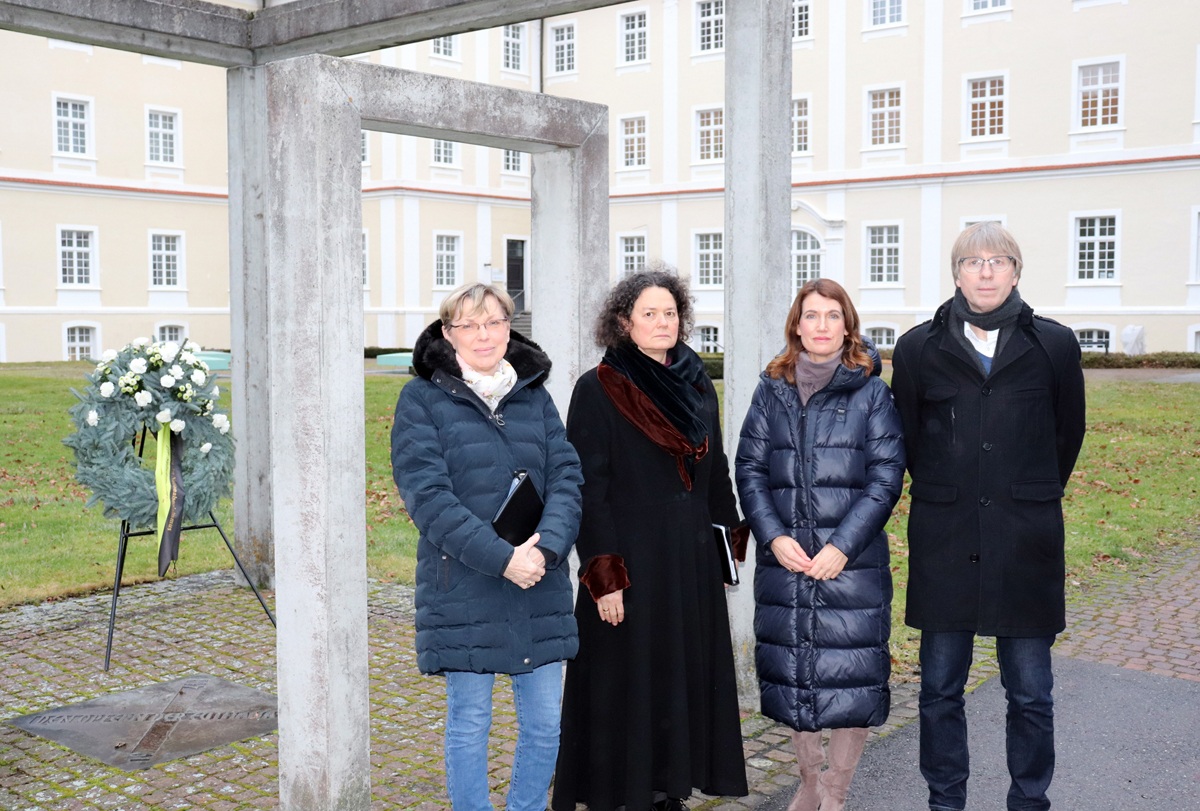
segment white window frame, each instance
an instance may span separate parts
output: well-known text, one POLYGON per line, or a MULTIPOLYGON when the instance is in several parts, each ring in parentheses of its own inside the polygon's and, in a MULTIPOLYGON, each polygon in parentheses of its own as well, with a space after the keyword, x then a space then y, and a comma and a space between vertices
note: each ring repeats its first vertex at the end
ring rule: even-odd
POLYGON ((793 43, 814 40, 812 21, 812 4, 811 0, 792 0, 791 4, 792 14, 790 22, 790 31, 793 43), (807 34, 796 35, 796 28, 797 14, 802 7, 807 13, 807 34))
POLYGON ((61 323, 62 360, 70 361, 68 338, 70 328, 84 327, 92 329, 92 348, 94 360, 99 360, 103 346, 101 330, 101 326, 99 322, 79 320, 74 320, 61 323))
POLYGON ((812 93, 793 95, 789 115, 790 126, 789 131, 790 144, 792 149, 791 153, 792 157, 807 157, 813 155, 812 138, 814 131, 812 120, 812 93), (795 150, 796 141, 795 134, 797 117, 795 113, 795 102, 805 102, 806 112, 804 116, 807 132, 806 138, 807 148, 803 150, 795 150))
POLYGON ((370 166, 370 140, 368 130, 361 130, 361 145, 360 154, 362 166, 370 166))
POLYGON ((158 105, 145 104, 144 109, 145 137, 145 163, 150 166, 175 168, 180 169, 184 168, 183 161, 183 113, 181 109, 158 105), (174 161, 153 160, 151 156, 151 133, 150 118, 151 114, 170 115, 174 117, 174 153, 175 157, 174 161))
POLYGON ((694 288, 702 290, 720 290, 724 288, 726 273, 724 249, 724 228, 698 228, 691 230, 691 241, 692 279, 694 288), (701 282, 701 257, 702 253, 719 259, 720 282, 701 282), (701 249, 701 238, 717 236, 721 244, 719 249, 715 249, 711 245, 706 249, 701 249))
POLYGON ((798 257, 802 255, 816 257, 818 266, 817 270, 818 278, 824 277, 826 270, 826 260, 827 248, 824 238, 811 229, 793 224, 790 229, 788 241, 789 261, 789 270, 792 295, 799 291, 800 286, 798 282, 796 265, 798 257), (795 246, 795 235, 798 231, 804 233, 819 244, 817 250, 798 251, 795 246))
MULTIPOLYGON (((1122 224, 1122 209, 1105 209, 1101 210, 1070 212, 1069 254, 1070 260, 1067 287, 1106 287, 1121 286, 1122 224), (1115 234, 1112 240, 1114 242, 1113 275, 1112 279, 1080 279, 1079 274, 1079 246, 1081 239, 1078 233, 1080 219, 1110 217, 1115 219, 1115 234)), ((1097 235, 1091 241, 1098 241, 1102 238, 1097 235)))
POLYGON ((527 176, 529 172, 529 168, 530 162, 527 154, 517 150, 502 149, 501 152, 500 170, 502 174, 517 176, 527 176), (510 168, 511 162, 510 153, 515 154, 517 158, 518 165, 516 169, 510 168))
POLYGON ((997 223, 1003 228, 1007 229, 1007 214, 987 214, 985 215, 964 215, 960 217, 959 232, 974 224, 982 222, 993 222, 997 223))
POLYGON ((551 76, 565 76, 578 74, 578 27, 575 20, 559 21, 550 26, 546 40, 550 71, 551 76), (559 31, 569 31, 570 38, 560 43, 556 38, 559 31), (558 66, 558 58, 560 46, 564 52, 564 68, 560 70, 558 66), (569 67, 565 66, 569 57, 569 67))
MULTIPOLYGON (((651 60, 650 55, 649 20, 650 14, 649 7, 627 8, 617 14, 617 68, 631 66, 648 64, 651 60), (639 30, 642 36, 644 56, 640 58, 628 59, 626 48, 628 36, 632 35, 636 42, 636 34, 639 30), (639 15, 643 18, 643 27, 635 29, 626 29, 627 19, 639 15)), ((637 49, 635 44, 635 55, 637 49)))
POLYGON ((692 120, 693 124, 693 164, 707 165, 724 163, 725 145, 725 109, 723 105, 701 105, 693 108, 692 120), (721 112, 720 139, 721 157, 701 158, 701 115, 705 113, 717 112, 721 112))
MULTIPOLYGON (((905 107, 907 100, 906 82, 901 81, 876 85, 864 86, 863 91, 863 116, 862 120, 863 128, 863 144, 862 151, 877 151, 900 150, 906 149, 906 129, 907 117, 905 111, 905 107), (872 144, 872 93, 899 91, 900 95, 899 114, 899 143, 872 144)), ((886 126, 886 113, 890 108, 884 106, 886 126)))
POLYGON ((863 0, 863 30, 864 34, 884 31, 890 29, 905 29, 908 24, 908 0, 863 0), (884 18, 882 22, 875 22, 874 9, 876 1, 885 3, 884 18), (893 3, 898 3, 900 7, 899 20, 891 20, 890 6, 893 3))
POLYGON ((101 290, 100 278, 99 228, 94 225, 59 224, 56 227, 55 241, 56 271, 56 290, 101 290), (62 277, 62 235, 64 231, 86 231, 92 234, 89 261, 89 283, 64 283, 62 277))
POLYGON ((620 116, 617 122, 617 130, 618 152, 616 164, 616 171, 642 171, 648 168, 649 164, 648 137, 648 112, 639 112, 620 116), (628 145, 639 140, 641 141, 642 163, 626 163, 628 145), (627 134, 625 130, 627 123, 642 121, 642 133, 627 134))
POLYGON ((431 156, 430 163, 431 167, 442 169, 449 168, 462 169, 461 158, 462 150, 461 145, 457 142, 444 139, 431 139, 431 156), (443 162, 436 159, 438 150, 437 143, 449 144, 451 151, 451 162, 443 162))
POLYGON ((154 340, 161 342, 162 340, 160 333, 163 328, 172 327, 178 327, 181 332, 181 336, 179 340, 180 345, 189 339, 189 325, 185 322, 173 320, 169 321, 156 322, 153 330, 154 340))
POLYGON ((528 75, 529 69, 528 27, 526 22, 501 26, 501 71, 513 74, 517 74, 523 77, 528 75), (515 46, 515 51, 511 50, 510 45, 515 46), (512 37, 514 30, 517 35, 512 37), (516 59, 512 59, 514 52, 516 59))
MULTIPOLYGON (((1103 331, 1108 333, 1109 346, 1108 351, 1112 353, 1117 351, 1117 341, 1119 337, 1119 332, 1115 324, 1085 321, 1068 325, 1077 341, 1080 340, 1079 332, 1088 330, 1103 331)), ((1081 351, 1103 353, 1103 349, 1090 347, 1086 348, 1081 347, 1081 351)))
MULTIPOLYGON (((1190 252, 1191 283, 1200 285, 1200 205, 1191 206, 1191 229, 1190 252)), ((0 279, 0 290, 2 290, 2 279, 0 279)))
POLYGON ((694 0, 692 7, 694 20, 693 31, 693 56, 710 56, 723 55, 725 50, 727 10, 726 4, 737 0, 694 0), (711 20, 717 24, 714 29, 719 27, 719 31, 710 34, 714 40, 719 38, 719 45, 713 44, 708 47, 704 47, 704 29, 706 20, 711 20), (707 17, 702 17, 702 6, 720 6, 720 11, 707 17))
POLYGON ((1014 0, 962 0, 962 12, 963 26, 974 24, 1005 20, 1011 21, 1014 0), (977 2, 986 2, 986 8, 975 8, 977 2))
MULTIPOLYGON (((364 227, 361 232, 362 236, 361 251, 362 275, 362 286, 365 291, 370 289, 369 279, 370 269, 370 253, 369 230, 364 227)), ((436 247, 436 238, 435 240, 435 249, 436 247)))
POLYGON ((649 255, 648 250, 649 244, 648 233, 643 230, 616 233, 616 250, 614 255, 616 259, 616 277, 618 281, 622 280, 632 273, 638 272, 638 267, 626 272, 625 261, 628 256, 641 256, 642 260, 641 269, 645 268, 649 255), (627 240, 638 239, 642 240, 640 251, 626 252, 627 240))
POLYGON ((432 271, 432 289, 442 291, 451 290, 463 283, 464 264, 463 260, 464 246, 464 232, 451 230, 433 230, 432 237, 431 254, 433 258, 432 271), (455 261, 454 278, 450 283, 439 283, 437 265, 439 257, 445 255, 453 255, 455 261), (455 237, 455 251, 449 253, 438 249, 438 237, 455 237))
POLYGON ((149 290, 156 292, 187 292, 186 257, 186 232, 181 230, 161 229, 152 228, 147 230, 147 278, 149 290), (178 282, 173 285, 162 284, 157 286, 154 282, 154 236, 174 237, 178 239, 176 276, 178 282))
POLYGON ((700 353, 711 352, 724 352, 722 332, 721 326, 716 324, 707 323, 705 324, 697 324, 695 328, 696 332, 695 335, 696 351, 700 353), (718 349, 712 350, 705 349, 706 343, 702 332, 707 329, 715 330, 716 336, 713 342, 718 349))
POLYGON ((894 348, 896 343, 903 331, 899 324, 892 322, 873 321, 862 323, 860 327, 860 333, 869 338, 876 344, 877 349, 884 350, 894 348), (871 329, 889 329, 893 331, 892 344, 885 346, 881 345, 872 338, 869 333, 871 329))
MULTIPOLYGON (((1011 140, 1011 105, 1009 99, 1010 82, 1009 71, 1005 70, 978 72, 962 75, 962 122, 961 143, 979 143, 1011 140), (972 105, 971 86, 972 82, 988 80, 1001 79, 1004 85, 1004 94, 998 98, 1003 101, 1004 109, 1003 126, 1005 131, 999 135, 988 135, 976 136, 971 134, 972 126, 972 105)), ((993 97, 988 96, 984 98, 990 101, 993 97)))
POLYGON ((430 57, 434 60, 445 60, 458 63, 462 62, 461 49, 461 41, 457 34, 445 35, 447 36, 436 37, 430 40, 430 57))
POLYGON ((896 289, 903 288, 905 283, 904 262, 904 230, 903 219, 892 220, 864 221, 862 225, 862 287, 874 289, 896 289), (893 281, 886 280, 877 282, 871 281, 871 253, 870 232, 871 228, 897 227, 897 280, 893 281))
MULTIPOLYGON (((1192 324, 1187 327, 1187 340, 1185 352, 1200 353, 1200 324, 1192 324)), ((0 331, 0 339, 4 336, 0 331)))
POLYGON ((94 97, 60 92, 52 92, 51 105, 52 148, 51 154, 56 157, 92 160, 96 159, 96 145, 95 120, 96 110, 94 97), (85 151, 81 153, 72 151, 61 151, 58 147, 58 119, 57 106, 59 101, 71 103, 81 103, 86 105, 86 116, 84 123, 85 151))
POLYGON ((1071 105, 1072 136, 1101 132, 1125 131, 1126 113, 1125 108, 1127 92, 1127 75, 1125 54, 1077 60, 1072 62, 1072 88, 1071 105), (1113 63, 1118 64, 1119 78, 1116 86, 1118 93, 1117 116, 1119 121, 1115 124, 1100 124, 1084 127, 1082 119, 1082 93, 1081 74, 1085 68, 1102 65, 1113 63))

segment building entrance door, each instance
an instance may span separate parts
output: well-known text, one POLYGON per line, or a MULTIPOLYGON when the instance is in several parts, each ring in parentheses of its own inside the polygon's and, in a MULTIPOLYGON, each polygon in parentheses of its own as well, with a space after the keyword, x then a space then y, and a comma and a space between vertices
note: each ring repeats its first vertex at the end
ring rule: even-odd
POLYGON ((522 240, 515 240, 511 239, 506 241, 506 266, 507 270, 506 279, 506 288, 508 293, 514 301, 516 314, 526 311, 525 290, 525 256, 526 242, 522 240))

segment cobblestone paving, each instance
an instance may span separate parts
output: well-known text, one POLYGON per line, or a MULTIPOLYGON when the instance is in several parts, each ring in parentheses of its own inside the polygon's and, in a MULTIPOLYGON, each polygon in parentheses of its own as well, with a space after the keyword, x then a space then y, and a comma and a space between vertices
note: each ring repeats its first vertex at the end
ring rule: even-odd
MULTIPOLYGON (((7 718, 199 672, 274 692, 274 633, 250 591, 235 588, 230 572, 218 572, 129 588, 122 592, 111 671, 102 672, 108 596, 99 595, 0 612, 0 714, 7 718)), ((277 736, 248 740, 130 775, 8 726, 0 726, 0 808, 10 811, 30 809, 202 809, 236 811, 277 806, 277 736)), ((441 678, 421 676, 415 667, 412 591, 404 586, 372 584, 369 605, 373 809, 437 811, 448 808, 441 751, 444 697, 441 678)), ((1056 650, 1062 654, 1200 681, 1200 549, 1179 553, 1155 567, 1131 574, 1115 573, 1070 601, 1069 628, 1056 650)), ((734 801, 695 794, 687 805, 698 811, 743 811, 794 785, 796 777, 788 730, 758 715, 743 719, 744 746, 751 796, 734 801)), ((490 773, 494 806, 502 807, 517 736, 511 691, 504 678, 497 680, 490 773)), ((891 717, 871 735, 887 734, 916 716, 916 684, 894 684, 891 717)), ((969 690, 996 672, 993 649, 984 642, 977 649, 969 690)))

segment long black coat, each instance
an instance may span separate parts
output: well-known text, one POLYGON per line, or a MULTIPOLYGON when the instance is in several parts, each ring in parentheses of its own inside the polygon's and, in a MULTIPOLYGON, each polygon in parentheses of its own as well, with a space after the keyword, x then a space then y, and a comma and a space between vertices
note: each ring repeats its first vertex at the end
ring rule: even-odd
POLYGON ((795 386, 763 374, 742 427, 735 469, 741 502, 758 545, 754 589, 755 603, 756 662, 764 715, 800 730, 871 726, 883 723, 889 710, 891 576, 885 525, 902 490, 905 460, 899 420, 886 383, 840 365, 829 384, 802 406, 795 386), (826 582, 784 569, 772 552, 771 541, 782 534, 796 539, 810 557, 831 543, 849 559, 839 576, 826 582))
POLYGON ((417 665, 422 672, 462 671, 517 674, 574 656, 578 645, 567 559, 577 532, 581 506, 579 462, 544 383, 552 364, 538 346, 512 331, 505 357, 514 367, 519 380, 493 413, 464 381, 453 350, 436 320, 416 341, 413 364, 419 376, 401 389, 390 445, 394 479, 408 511, 420 534, 417 550, 416 589, 417 665), (490 522, 505 497, 515 469, 526 469, 545 502, 538 547, 547 555, 546 575, 534 586, 525 590, 503 577, 514 548, 496 534, 490 522))
POLYGON ((984 635, 1027 637, 1056 634, 1065 628, 1063 495, 1085 433, 1085 396, 1079 345, 1071 330, 1051 320, 1038 317, 1027 304, 986 378, 960 341, 950 332, 950 302, 944 303, 932 319, 901 336, 894 351, 893 391, 904 426, 912 499, 908 533, 910 552, 906 623, 915 628, 932 631, 971 631, 984 635))
POLYGON ((621 804, 632 811, 650 808, 655 789, 676 797, 690 797, 694 786, 707 794, 743 796, 747 793, 731 639, 721 571, 711 525, 715 522, 731 526, 740 523, 722 444, 716 390, 705 378, 704 415, 709 428, 709 452, 695 467, 692 490, 685 489, 676 461, 626 419, 608 397, 594 369, 582 375, 573 392, 566 428, 584 466, 583 517, 576 546, 583 571, 597 555, 621 555, 631 584, 623 592, 626 619, 616 627, 601 621, 589 589, 580 587, 576 608, 581 650, 567 668, 560 745, 553 801, 555 811, 574 811, 577 802, 586 803, 591 811, 609 811, 621 804))

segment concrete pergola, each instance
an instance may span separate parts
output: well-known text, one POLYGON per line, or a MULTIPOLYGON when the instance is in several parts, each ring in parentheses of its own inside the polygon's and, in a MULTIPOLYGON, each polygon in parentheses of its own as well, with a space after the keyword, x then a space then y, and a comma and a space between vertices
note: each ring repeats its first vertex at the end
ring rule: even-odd
MULTIPOLYGON (((288 809, 366 809, 370 806, 361 283, 358 258, 361 222, 360 128, 532 152, 532 288, 539 307, 532 334, 556 362, 549 389, 563 412, 577 377, 599 359, 588 330, 608 289, 608 110, 601 105, 333 58, 339 56, 611 5, 618 0, 298 0, 250 12, 195 0, 0 0, 0 29, 224 67, 228 70, 230 256, 234 426, 239 436, 235 488, 236 540, 256 579, 277 589, 281 807, 288 809)), ((725 441, 731 457, 759 373, 782 344, 780 332, 791 298, 787 264, 791 182, 788 138, 792 58, 788 0, 735 0, 726 10, 725 441)), ((730 600, 742 704, 756 707, 751 560, 730 600)))

